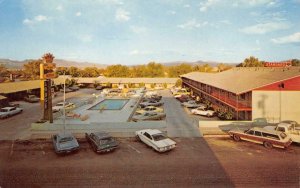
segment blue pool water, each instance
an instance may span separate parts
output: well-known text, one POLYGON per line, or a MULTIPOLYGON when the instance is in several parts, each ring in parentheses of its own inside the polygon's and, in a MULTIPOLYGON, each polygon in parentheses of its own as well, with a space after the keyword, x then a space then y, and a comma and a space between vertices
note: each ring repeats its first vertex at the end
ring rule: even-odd
POLYGON ((106 110, 120 110, 126 105, 129 100, 130 99, 106 99, 102 101, 90 108, 88 109, 91 110, 101 110, 99 109, 106 110))

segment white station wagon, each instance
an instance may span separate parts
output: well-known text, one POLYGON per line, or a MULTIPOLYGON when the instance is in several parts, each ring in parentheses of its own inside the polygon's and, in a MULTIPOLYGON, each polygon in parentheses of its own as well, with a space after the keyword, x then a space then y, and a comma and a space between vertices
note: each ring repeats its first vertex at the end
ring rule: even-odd
POLYGON ((143 142, 150 147, 159 152, 165 152, 170 150, 176 147, 176 142, 167 137, 160 131, 156 129, 143 129, 145 130, 140 130, 135 132, 137 139, 141 140, 143 142))

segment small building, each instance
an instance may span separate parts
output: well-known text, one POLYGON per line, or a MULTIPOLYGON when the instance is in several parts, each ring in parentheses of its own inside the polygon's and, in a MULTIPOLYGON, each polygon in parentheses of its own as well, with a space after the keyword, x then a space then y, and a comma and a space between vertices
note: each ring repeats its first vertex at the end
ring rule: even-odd
POLYGON ((162 87, 169 88, 175 85, 178 79, 179 78, 118 78, 106 77, 100 76, 102 77, 92 78, 84 78, 82 77, 78 78, 74 78, 78 84, 83 84, 87 85, 96 84, 104 85, 111 84, 113 88, 114 87, 125 87, 129 88, 134 87, 144 87, 148 88, 157 87, 162 87))
POLYGON ((300 68, 298 67, 272 68, 266 67, 239 67, 218 73, 210 73, 192 72, 181 76, 183 83, 183 87, 190 88, 193 94, 198 96, 203 99, 210 101, 215 109, 231 112, 236 120, 251 120, 255 118, 263 117, 275 122, 283 120, 295 120, 300 122, 300 110, 299 106, 300 102, 300 68))

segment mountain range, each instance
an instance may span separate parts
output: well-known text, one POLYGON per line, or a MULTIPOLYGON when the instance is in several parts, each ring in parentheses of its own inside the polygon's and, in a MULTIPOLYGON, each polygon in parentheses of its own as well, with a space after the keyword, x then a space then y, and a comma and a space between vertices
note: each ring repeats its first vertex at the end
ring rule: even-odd
MULTIPOLYGON (((80 62, 67 60, 59 59, 54 59, 54 63, 56 63, 56 66, 59 67, 70 67, 72 66, 80 68, 90 67, 105 68, 110 65, 106 64, 100 64, 88 62, 80 62)), ((16 60, 4 59, 0 59, 0 65, 4 65, 6 68, 11 69, 22 69, 24 64, 29 63, 27 62, 31 61, 30 59, 21 61, 16 60)), ((173 66, 178 65, 182 63, 185 63, 193 65, 201 65, 208 64, 213 67, 214 67, 221 63, 222 62, 208 61, 204 61, 198 60, 200 61, 191 62, 183 61, 163 62, 160 63, 164 65, 165 66, 173 66)), ((231 65, 235 66, 237 64, 235 63, 226 63, 227 65, 231 65)))

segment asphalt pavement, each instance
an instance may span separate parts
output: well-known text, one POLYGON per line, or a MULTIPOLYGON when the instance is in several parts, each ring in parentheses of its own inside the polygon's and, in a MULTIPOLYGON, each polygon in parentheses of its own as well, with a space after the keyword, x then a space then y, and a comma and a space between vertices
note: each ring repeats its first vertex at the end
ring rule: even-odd
MULTIPOLYGON (((16 103, 20 103, 20 107, 24 109, 22 113, 8 118, 6 119, 0 119, 0 140, 6 140, 25 139, 29 137, 30 137, 30 131, 29 131, 31 124, 32 123, 42 118, 42 109, 40 105, 40 103, 30 103, 22 101, 16 101, 16 103)), ((78 101, 78 98, 85 98, 93 96, 91 94, 96 92, 96 90, 90 89, 81 89, 75 92, 66 93, 66 100, 70 102, 78 101)), ((63 101, 63 93, 59 92, 57 97, 53 98, 53 103, 54 105, 59 102, 63 101)))

